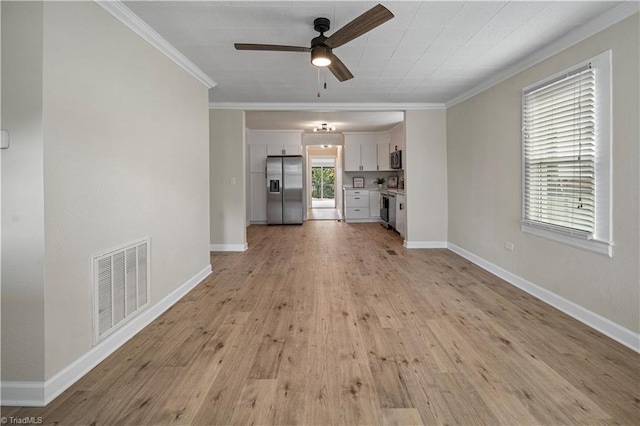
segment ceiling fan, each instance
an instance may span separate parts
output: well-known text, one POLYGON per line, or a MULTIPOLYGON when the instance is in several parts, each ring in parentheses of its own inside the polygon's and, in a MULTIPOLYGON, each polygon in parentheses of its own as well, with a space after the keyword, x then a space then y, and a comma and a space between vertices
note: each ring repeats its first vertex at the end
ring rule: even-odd
POLYGON ((393 13, 383 6, 379 4, 353 20, 327 38, 324 33, 330 30, 330 19, 321 17, 314 20, 314 29, 321 34, 312 39, 310 47, 277 45, 236 43, 234 45, 237 50, 272 51, 299 52, 311 52, 311 64, 320 67, 327 67, 340 82, 352 79, 353 75, 340 59, 333 54, 332 50, 343 45, 356 38, 370 31, 394 17, 393 13))

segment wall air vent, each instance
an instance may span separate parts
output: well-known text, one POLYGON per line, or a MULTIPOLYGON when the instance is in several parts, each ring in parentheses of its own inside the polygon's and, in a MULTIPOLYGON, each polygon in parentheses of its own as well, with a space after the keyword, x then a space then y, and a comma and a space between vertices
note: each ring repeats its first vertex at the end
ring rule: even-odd
POLYGON ((93 294, 93 340, 96 344, 125 324, 138 313, 147 307, 150 299, 150 285, 149 238, 141 240, 96 256, 92 258, 93 294))

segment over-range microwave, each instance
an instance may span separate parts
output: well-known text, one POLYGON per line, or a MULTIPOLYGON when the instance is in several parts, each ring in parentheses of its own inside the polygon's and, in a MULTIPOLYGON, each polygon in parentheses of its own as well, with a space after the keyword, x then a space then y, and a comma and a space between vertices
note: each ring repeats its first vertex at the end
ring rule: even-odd
POLYGON ((397 150, 391 153, 390 154, 390 168, 393 169, 402 169, 402 150, 397 150))

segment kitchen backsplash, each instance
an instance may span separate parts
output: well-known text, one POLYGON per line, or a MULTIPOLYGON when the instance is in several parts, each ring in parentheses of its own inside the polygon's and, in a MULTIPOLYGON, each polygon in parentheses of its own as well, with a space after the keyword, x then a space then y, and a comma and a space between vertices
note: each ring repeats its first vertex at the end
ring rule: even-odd
POLYGON ((353 177, 364 177, 365 181, 365 187, 378 187, 377 183, 375 183, 375 179, 379 177, 385 177, 385 182, 382 187, 387 188, 388 178, 390 176, 398 176, 398 187, 400 187, 400 183, 404 181, 404 170, 396 170, 398 171, 393 171, 361 172, 343 172, 343 186, 353 186, 353 177))

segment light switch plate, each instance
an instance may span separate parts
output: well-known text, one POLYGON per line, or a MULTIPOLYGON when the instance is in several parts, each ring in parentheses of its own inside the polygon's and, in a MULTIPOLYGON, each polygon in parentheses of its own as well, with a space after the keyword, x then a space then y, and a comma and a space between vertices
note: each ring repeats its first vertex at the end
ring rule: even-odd
POLYGON ((10 141, 9 132, 5 130, 2 130, 1 133, 1 143, 0 148, 3 149, 8 149, 10 145, 10 141))

